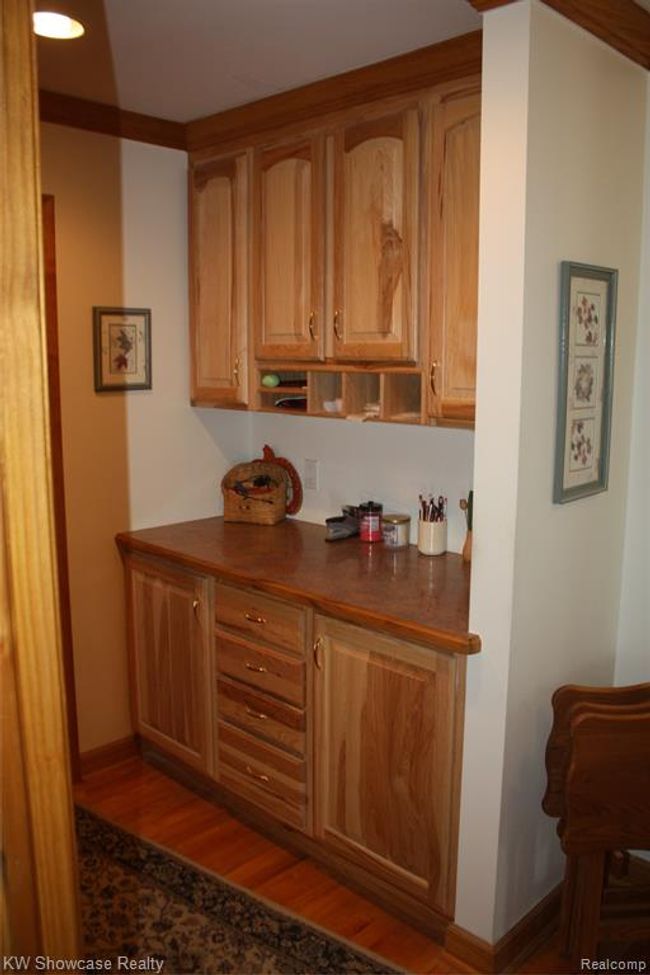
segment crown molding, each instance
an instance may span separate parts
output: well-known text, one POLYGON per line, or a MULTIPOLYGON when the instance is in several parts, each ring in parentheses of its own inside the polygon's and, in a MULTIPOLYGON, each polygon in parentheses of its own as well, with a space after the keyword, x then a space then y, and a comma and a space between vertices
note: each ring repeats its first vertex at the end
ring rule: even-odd
MULTIPOLYGON (((550 7, 596 36, 621 53, 646 69, 650 69, 650 13, 632 0, 542 0, 550 7)), ((480 13, 511 3, 515 0, 467 0, 480 13)))
POLYGON ((39 112, 41 122, 48 122, 176 149, 186 150, 186 126, 182 123, 122 110, 118 107, 45 90, 39 90, 39 112))
POLYGON ((482 31, 475 31, 386 60, 325 79, 206 117, 189 122, 187 126, 188 147, 190 151, 243 143, 252 136, 276 131, 284 127, 308 122, 314 118, 371 102, 479 74, 481 70, 482 31))

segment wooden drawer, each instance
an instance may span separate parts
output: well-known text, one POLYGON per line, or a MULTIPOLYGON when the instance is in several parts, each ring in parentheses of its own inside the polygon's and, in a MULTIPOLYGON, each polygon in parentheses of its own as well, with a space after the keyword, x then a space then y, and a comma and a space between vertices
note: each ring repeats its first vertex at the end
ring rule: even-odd
POLYGON ((276 651, 259 646, 218 629, 216 633, 216 659, 218 672, 242 681, 263 691, 284 699, 300 707, 305 705, 305 666, 304 662, 276 651))
POLYGON ((305 745, 305 713, 300 709, 221 677, 217 682, 218 717, 299 755, 304 757, 305 745))
POLYGON ((260 594, 218 583, 215 588, 215 616, 217 623, 256 637, 256 638, 302 655, 304 651, 306 626, 306 610, 301 608, 260 594))
POLYGON ((221 721, 218 725, 218 757, 219 779, 222 785, 251 802, 263 808, 279 819, 299 828, 306 826, 306 767, 304 762, 221 721))

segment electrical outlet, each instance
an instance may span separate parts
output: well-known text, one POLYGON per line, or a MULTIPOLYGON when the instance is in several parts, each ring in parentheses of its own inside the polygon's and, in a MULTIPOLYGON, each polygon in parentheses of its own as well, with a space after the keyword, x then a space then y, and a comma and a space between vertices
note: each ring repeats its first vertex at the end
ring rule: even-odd
POLYGON ((306 458, 304 461, 304 485, 305 489, 315 491, 319 489, 319 461, 316 459, 312 459, 306 458))

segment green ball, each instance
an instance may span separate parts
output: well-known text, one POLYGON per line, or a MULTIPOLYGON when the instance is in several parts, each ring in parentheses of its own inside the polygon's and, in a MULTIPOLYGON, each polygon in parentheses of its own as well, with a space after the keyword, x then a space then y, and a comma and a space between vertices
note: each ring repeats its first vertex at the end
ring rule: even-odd
POLYGON ((268 374, 263 377, 261 381, 262 385, 266 387, 271 388, 278 386, 280 382, 278 375, 274 374, 268 374))

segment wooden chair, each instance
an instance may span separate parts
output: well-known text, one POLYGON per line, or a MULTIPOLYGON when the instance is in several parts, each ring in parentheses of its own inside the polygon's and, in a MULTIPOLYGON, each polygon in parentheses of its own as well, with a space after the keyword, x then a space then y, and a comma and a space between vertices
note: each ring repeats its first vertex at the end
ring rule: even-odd
POLYGON ((650 891, 634 892, 634 897, 604 896, 610 856, 616 850, 650 848, 650 683, 628 688, 582 688, 571 686, 560 688, 553 697, 554 722, 547 747, 546 758, 548 783, 542 806, 548 814, 559 817, 558 830, 567 860, 564 883, 560 934, 562 951, 576 963, 582 958, 595 958, 599 939, 616 925, 620 937, 627 941, 650 934, 650 891))

